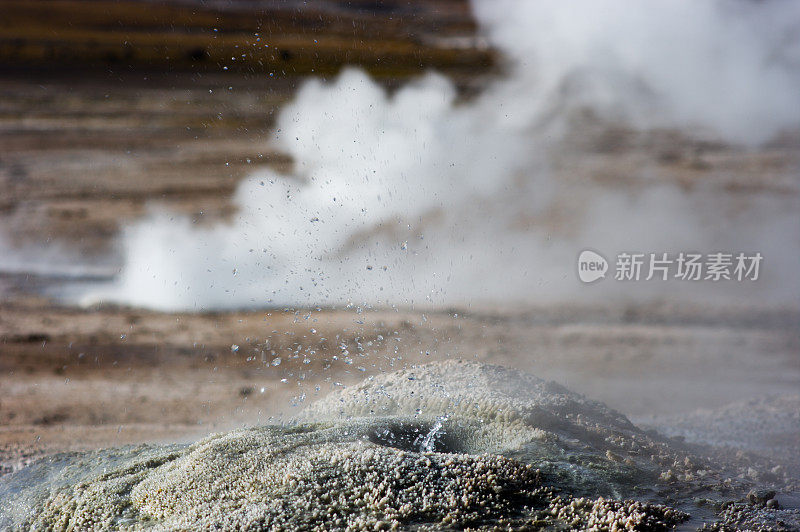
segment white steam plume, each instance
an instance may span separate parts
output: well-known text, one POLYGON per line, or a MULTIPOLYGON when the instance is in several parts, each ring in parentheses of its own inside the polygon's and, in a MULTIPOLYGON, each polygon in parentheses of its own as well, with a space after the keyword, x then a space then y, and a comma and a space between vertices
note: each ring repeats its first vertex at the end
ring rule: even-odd
POLYGON ((475 13, 491 42, 508 59, 507 74, 470 102, 457 103, 455 89, 447 79, 432 73, 390 95, 359 70, 346 70, 332 83, 309 80, 279 116, 276 128, 277 146, 292 156, 296 167, 290 176, 267 170, 242 181, 233 198, 239 212, 228 222, 209 227, 196 226, 188 217, 157 211, 123 231, 125 262, 118 279, 110 286, 95 287, 81 298, 85 302, 107 301, 166 310, 345 304, 465 304, 473 302, 524 303, 600 297, 741 300, 757 296, 794 304, 799 299, 800 231, 796 222, 797 196, 754 196, 734 201, 713 188, 698 186, 690 193, 652 177, 656 173, 641 167, 635 185, 610 187, 557 172, 552 160, 572 150, 566 138, 581 111, 590 110, 598 119, 642 129, 671 128, 744 145, 757 145, 800 123, 800 3, 709 0, 599 1, 475 0, 475 13), (624 295, 609 281, 582 288, 574 273, 576 254, 585 247, 597 248, 611 258, 619 251, 760 251, 765 257, 765 274, 759 284, 730 284, 726 287, 645 283, 627 286, 624 295))

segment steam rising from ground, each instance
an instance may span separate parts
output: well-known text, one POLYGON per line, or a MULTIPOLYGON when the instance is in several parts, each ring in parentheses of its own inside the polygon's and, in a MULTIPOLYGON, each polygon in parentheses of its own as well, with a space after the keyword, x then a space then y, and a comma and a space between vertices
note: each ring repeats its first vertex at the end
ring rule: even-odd
POLYGON ((82 297, 84 302, 108 301, 168 310, 328 304, 461 304, 479 301, 522 303, 611 296, 620 289, 609 280, 584 288, 575 277, 575 260, 581 248, 592 247, 612 258, 619 251, 760 251, 766 259, 759 284, 728 283, 724 289, 710 283, 642 283, 627 286, 621 298, 701 298, 720 302, 758 296, 795 304, 800 296, 796 272, 800 266, 800 230, 796 221, 797 195, 758 194, 733 200, 713 187, 700 184, 688 192, 660 179, 647 165, 629 171, 633 183, 609 186, 564 169, 563 161, 573 158, 591 170, 591 156, 572 142, 585 124, 625 124, 636 129, 675 128, 690 136, 755 146, 800 123, 800 5, 788 2, 662 1, 551 1, 475 0, 475 13, 490 41, 508 60, 504 75, 471 101, 461 102, 451 82, 433 72, 389 95, 363 72, 348 69, 330 83, 308 80, 277 120, 274 142, 296 162, 290 176, 266 169, 240 183, 233 198, 239 212, 228 222, 202 228, 189 218, 154 209, 150 216, 124 229, 125 264, 112 286, 96 287, 82 297))

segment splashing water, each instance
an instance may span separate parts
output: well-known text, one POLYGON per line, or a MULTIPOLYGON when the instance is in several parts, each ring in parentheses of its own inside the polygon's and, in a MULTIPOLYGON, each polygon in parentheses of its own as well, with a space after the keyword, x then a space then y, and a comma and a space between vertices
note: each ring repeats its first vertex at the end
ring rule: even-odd
POLYGON ((437 418, 435 422, 429 431, 420 442, 419 447, 422 452, 433 452, 436 450, 435 446, 437 438, 443 433, 444 424, 449 418, 445 415, 437 418))

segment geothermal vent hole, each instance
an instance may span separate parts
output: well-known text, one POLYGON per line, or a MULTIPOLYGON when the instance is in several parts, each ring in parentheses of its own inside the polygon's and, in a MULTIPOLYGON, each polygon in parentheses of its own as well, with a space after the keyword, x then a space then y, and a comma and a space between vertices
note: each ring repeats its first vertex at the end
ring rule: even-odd
POLYGON ((460 438, 448 432, 448 428, 439 420, 428 422, 417 421, 413 422, 393 422, 381 425, 370 430, 367 436, 369 441, 378 445, 395 448, 401 450, 411 452, 466 453, 467 451, 460 438))

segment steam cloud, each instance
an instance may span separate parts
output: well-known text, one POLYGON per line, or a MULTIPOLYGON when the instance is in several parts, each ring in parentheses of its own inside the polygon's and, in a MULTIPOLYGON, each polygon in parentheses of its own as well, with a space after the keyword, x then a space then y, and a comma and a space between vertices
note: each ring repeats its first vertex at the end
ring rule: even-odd
POLYGON ((83 303, 106 301, 166 310, 190 310, 274 306, 365 304, 381 305, 499 303, 526 303, 602 297, 742 300, 756 296, 793 303, 799 300, 800 234, 796 195, 753 194, 734 198, 702 183, 687 191, 659 178, 658 170, 645 165, 627 172, 632 183, 611 185, 592 179, 592 156, 573 142, 589 113, 593 123, 624 124, 637 130, 676 129, 694 137, 722 140, 741 146, 756 146, 800 125, 800 3, 776 1, 666 0, 643 2, 612 0, 559 1, 475 0, 474 11, 486 35, 507 61, 505 74, 472 100, 461 103, 451 82, 433 72, 390 95, 359 70, 347 69, 333 83, 309 80, 279 116, 275 132, 277 147, 294 157, 295 169, 289 176, 265 169, 240 183, 233 199, 239 211, 230 221, 206 228, 192 223, 191 218, 157 210, 123 231, 124 264, 114 284, 94 287, 80 297, 83 303), (585 247, 597 249, 611 259, 618 251, 760 251, 765 257, 763 279, 756 284, 730 283, 723 289, 709 283, 640 283, 627 285, 623 295, 610 281, 582 287, 574 274, 576 254, 585 247))

